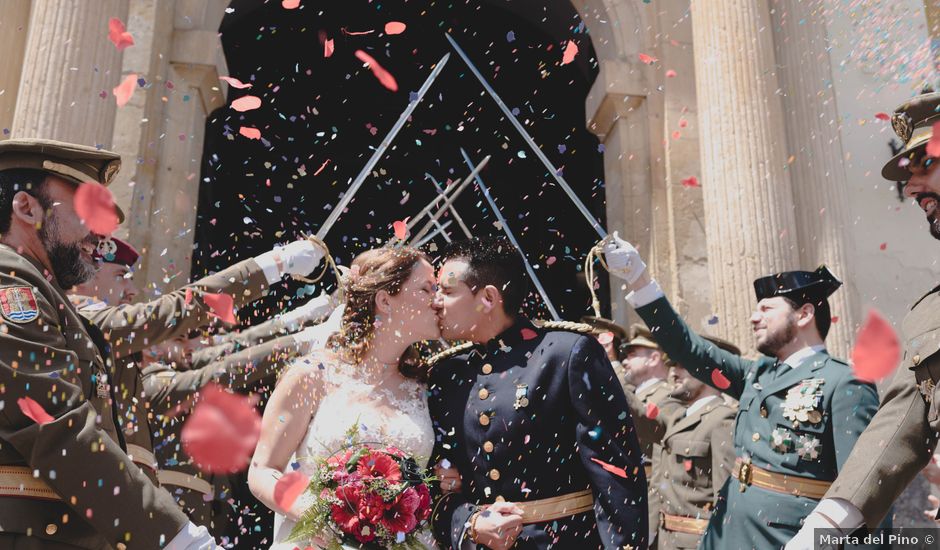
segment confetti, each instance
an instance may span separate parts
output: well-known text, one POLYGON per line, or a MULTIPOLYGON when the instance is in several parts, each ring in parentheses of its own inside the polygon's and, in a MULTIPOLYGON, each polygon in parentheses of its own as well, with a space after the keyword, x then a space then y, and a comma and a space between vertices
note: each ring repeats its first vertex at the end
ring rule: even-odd
POLYGON ((220 80, 224 81, 232 87, 238 89, 247 89, 253 86, 251 83, 244 83, 238 79, 233 77, 227 76, 219 76, 220 80))
POLYGON ((74 196, 74 205, 76 213, 89 230, 99 235, 109 235, 119 226, 119 220, 112 194, 108 188, 96 182, 86 182, 78 187, 74 196))
POLYGON ((696 176, 693 175, 687 178, 681 179, 681 183, 684 187, 691 188, 700 187, 699 181, 698 181, 696 176))
POLYGON ((256 109, 261 106, 261 100, 258 96, 247 95, 234 100, 231 104, 231 108, 239 112, 244 112, 256 109))
POLYGON ((890 120, 890 116, 886 113, 882 112, 879 112, 874 115, 875 118, 879 120, 885 121, 889 121, 890 120))
POLYGON ((655 62, 659 60, 647 54, 643 53, 639 53, 638 56, 639 60, 643 63, 647 65, 650 65, 655 62))
POLYGON ((391 21, 385 24, 385 33, 389 35, 397 35, 403 33, 406 29, 406 24, 401 22, 395 21, 391 21))
POLYGON ((282 0, 282 8, 290 10, 295 9, 300 6, 300 0, 282 0))
POLYGON ((382 85, 393 92, 398 90, 398 86, 394 77, 386 70, 373 58, 368 54, 360 49, 355 52, 356 57, 368 65, 370 69, 382 85))
POLYGON ((215 383, 210 383, 201 390, 201 397, 183 427, 181 438, 184 452, 188 454, 202 471, 209 473, 233 473, 243 471, 248 465, 260 434, 261 419, 254 407, 255 399, 227 392, 215 383))
POLYGON ((306 489, 310 479, 300 471, 293 471, 279 478, 275 485, 274 494, 274 498, 277 505, 283 510, 289 510, 293 505, 296 500, 306 489))
POLYGON ((257 128, 251 127, 246 127, 242 126, 239 130, 239 134, 247 138, 255 140, 259 140, 261 137, 261 132, 257 128))
POLYGON ((895 369, 901 358, 901 351, 899 338, 891 326, 878 311, 871 309, 858 333, 855 345, 851 355, 853 371, 858 379, 868 382, 874 382, 882 380, 895 369))
POLYGON ((596 458, 592 457, 591 458, 592 461, 600 465, 604 470, 626 479, 628 476, 625 470, 602 461, 596 458))
POLYGON ((407 225, 408 217, 404 221, 395 221, 393 224, 394 234, 396 238, 403 241, 407 238, 408 234, 408 229, 407 225))
POLYGON ((571 63, 574 59, 578 52, 578 47, 573 40, 568 40, 567 44, 564 51, 562 60, 561 64, 564 65, 571 63))
POLYGON ((108 38, 120 52, 121 51, 130 46, 134 45, 134 40, 131 34, 127 31, 124 23, 118 18, 114 17, 109 19, 109 31, 108 38))
POLYGON ((724 390, 730 387, 730 382, 719 369, 716 368, 711 371, 711 380, 713 385, 720 390, 724 390))
POLYGON ((332 56, 334 52, 334 43, 333 39, 326 39, 324 42, 324 58, 328 58, 332 56))
POLYGON ((645 416, 651 420, 655 420, 658 416, 660 411, 658 406, 652 402, 647 402, 646 407, 645 416))
POLYGON ((41 405, 30 397, 17 398, 17 403, 23 414, 31 419, 38 424, 43 425, 51 422, 56 419, 47 413, 41 405))
POLYGON ((223 293, 204 293, 203 300, 210 309, 211 314, 228 324, 237 324, 237 320, 234 315, 234 303, 233 299, 230 295, 223 293))
POLYGON ((132 96, 136 88, 137 82, 137 75, 132 73, 127 75, 120 84, 112 89, 112 92, 116 99, 116 103, 118 107, 122 107, 128 103, 132 96))

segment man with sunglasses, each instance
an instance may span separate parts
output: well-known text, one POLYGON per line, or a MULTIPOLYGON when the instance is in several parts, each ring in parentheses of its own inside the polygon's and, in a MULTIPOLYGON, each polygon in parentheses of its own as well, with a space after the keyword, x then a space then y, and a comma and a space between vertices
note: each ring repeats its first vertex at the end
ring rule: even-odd
MULTIPOLYGON (((902 363, 875 417, 860 437, 853 452, 825 497, 807 519, 802 530, 788 545, 787 549, 813 548, 815 529, 837 529, 845 535, 862 526, 877 526, 885 516, 893 502, 932 458, 940 423, 938 419, 940 366, 940 285, 914 303, 902 326, 905 349, 902 363)), ((940 172, 936 158, 928 155, 928 143, 932 140, 934 124, 940 121, 940 92, 918 96, 897 108, 892 116, 892 127, 906 145, 882 168, 882 176, 889 181, 906 181, 904 195, 915 200, 926 215, 930 235, 940 240, 940 219, 937 214, 940 203, 940 172)))

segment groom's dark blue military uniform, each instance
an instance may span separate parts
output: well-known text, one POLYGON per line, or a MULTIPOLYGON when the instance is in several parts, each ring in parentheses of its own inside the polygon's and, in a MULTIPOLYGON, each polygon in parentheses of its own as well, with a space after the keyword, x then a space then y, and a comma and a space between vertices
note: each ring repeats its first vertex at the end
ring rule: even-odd
POLYGON ((640 449, 620 384, 602 347, 593 337, 570 330, 540 328, 521 318, 510 328, 485 345, 466 345, 444 352, 432 360, 429 387, 429 405, 436 435, 434 463, 446 458, 462 475, 462 491, 438 498, 432 518, 437 539, 449 548, 474 548, 468 534, 470 517, 481 506, 504 500, 522 505, 524 526, 514 548, 646 548, 648 535, 647 490, 640 449))

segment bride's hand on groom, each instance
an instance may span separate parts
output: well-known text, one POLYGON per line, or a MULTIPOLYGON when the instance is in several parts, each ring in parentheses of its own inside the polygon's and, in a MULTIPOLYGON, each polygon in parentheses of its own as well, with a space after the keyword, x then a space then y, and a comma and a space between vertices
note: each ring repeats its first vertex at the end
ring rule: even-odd
POLYGON ((513 546, 523 527, 522 518, 523 510, 514 503, 506 502, 496 502, 482 511, 473 523, 474 531, 474 542, 494 550, 507 550, 513 546))
POLYGON ((440 462, 434 466, 435 477, 439 480, 441 491, 445 493, 451 493, 460 492, 462 485, 462 481, 459 473, 457 469, 452 467, 446 467, 440 462))

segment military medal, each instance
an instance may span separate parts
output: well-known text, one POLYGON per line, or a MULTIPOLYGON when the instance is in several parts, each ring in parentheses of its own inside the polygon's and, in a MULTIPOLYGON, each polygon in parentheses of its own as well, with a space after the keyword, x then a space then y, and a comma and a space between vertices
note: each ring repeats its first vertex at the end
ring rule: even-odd
POLYGON ((98 374, 96 382, 96 393, 98 398, 105 399, 110 396, 109 387, 106 374, 98 374))
POLYGON ((819 448, 821 444, 820 440, 814 437, 803 435, 801 435, 798 442, 797 451, 799 457, 805 460, 816 460, 819 455, 819 448))
POLYGON ((775 428, 771 434, 771 447, 775 452, 785 453, 789 451, 792 444, 792 433, 785 429, 775 428))
POLYGON ((783 416, 789 420, 796 422, 806 422, 817 424, 822 421, 822 414, 817 408, 821 402, 823 393, 821 387, 825 380, 820 378, 804 380, 788 390, 783 406, 783 416))
POLYGON ((515 401, 513 407, 517 410, 521 408, 527 407, 529 403, 528 394, 528 388, 526 384, 517 384, 516 386, 515 401))

